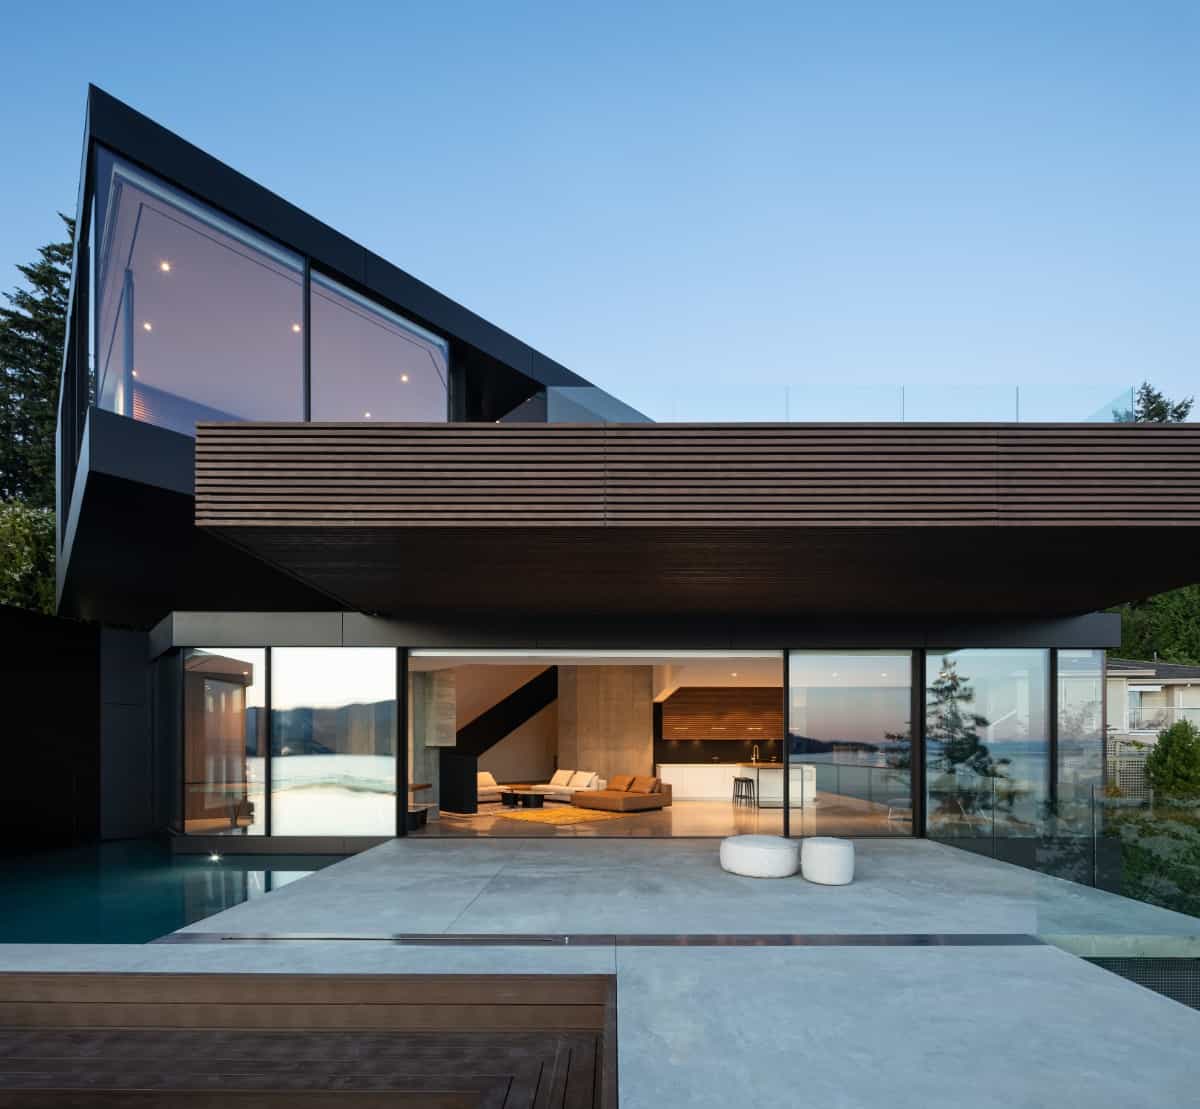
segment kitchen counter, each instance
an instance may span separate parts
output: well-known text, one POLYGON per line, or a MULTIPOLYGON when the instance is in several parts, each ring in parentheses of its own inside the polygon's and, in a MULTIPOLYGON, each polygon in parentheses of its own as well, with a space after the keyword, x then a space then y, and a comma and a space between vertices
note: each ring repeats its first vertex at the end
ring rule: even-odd
MULTIPOLYGON (((739 762, 737 767, 755 780, 755 800, 759 807, 775 808, 783 806, 783 764, 779 762, 739 762)), ((792 762, 789 766, 789 808, 806 807, 816 803, 816 767, 811 764, 792 762)))

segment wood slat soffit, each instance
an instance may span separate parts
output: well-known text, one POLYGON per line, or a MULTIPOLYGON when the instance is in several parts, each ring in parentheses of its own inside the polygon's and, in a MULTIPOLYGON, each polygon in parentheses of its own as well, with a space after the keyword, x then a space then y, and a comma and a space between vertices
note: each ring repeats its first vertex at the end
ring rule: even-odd
POLYGON ((453 425, 351 424, 200 424, 196 444, 196 523, 206 527, 537 528, 714 528, 955 526, 1200 527, 1200 425, 1059 425, 453 425))

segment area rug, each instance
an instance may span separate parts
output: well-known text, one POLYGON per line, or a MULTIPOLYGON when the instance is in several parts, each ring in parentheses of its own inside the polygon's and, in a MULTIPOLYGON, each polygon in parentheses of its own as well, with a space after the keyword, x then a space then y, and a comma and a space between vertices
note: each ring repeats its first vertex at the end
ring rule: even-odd
POLYGON ((507 810, 493 815, 511 820, 554 825, 571 825, 585 822, 617 819, 630 814, 569 807, 520 810, 507 810))

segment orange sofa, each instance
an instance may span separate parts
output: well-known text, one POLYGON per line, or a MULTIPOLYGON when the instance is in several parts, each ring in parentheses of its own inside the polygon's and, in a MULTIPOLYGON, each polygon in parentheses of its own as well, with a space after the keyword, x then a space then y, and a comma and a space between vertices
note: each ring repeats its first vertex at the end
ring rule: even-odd
POLYGON ((671 786, 654 777, 638 777, 631 775, 613 775, 604 790, 578 791, 573 795, 572 804, 576 807, 615 812, 634 812, 659 810, 670 805, 672 796, 671 786))

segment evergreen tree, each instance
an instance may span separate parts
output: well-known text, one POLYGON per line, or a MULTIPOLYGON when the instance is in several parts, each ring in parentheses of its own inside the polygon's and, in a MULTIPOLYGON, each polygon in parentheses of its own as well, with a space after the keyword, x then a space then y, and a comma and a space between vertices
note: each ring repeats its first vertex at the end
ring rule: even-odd
POLYGON ((933 702, 927 711, 927 741, 936 746, 937 755, 930 765, 944 772, 956 774, 961 767, 981 776, 994 776, 998 763, 993 760, 987 747, 980 740, 977 729, 988 725, 987 718, 963 708, 974 701, 974 689, 968 684, 969 678, 958 674, 956 660, 944 657, 939 672, 929 687, 933 702))
POLYGON ((54 504, 54 449, 58 387, 61 370, 75 221, 59 214, 67 229, 67 240, 41 247, 39 261, 17 267, 28 285, 4 294, 9 306, 0 308, 0 500, 18 500, 34 508, 51 508, 54 504))
POLYGON ((1193 407, 1194 398, 1190 396, 1174 403, 1148 382, 1144 381, 1137 389, 1133 407, 1122 412, 1114 411, 1112 416, 1116 422, 1129 423, 1177 423, 1186 421, 1193 407))
POLYGON ((1200 798, 1200 731, 1190 721, 1180 720, 1160 733, 1156 744, 1146 759, 1145 766, 1146 777, 1157 793, 1172 797, 1200 798))
POLYGON ((1122 639, 1120 653, 1123 657, 1138 659, 1153 659, 1186 665, 1200 665, 1200 585, 1191 585, 1153 596, 1142 602, 1123 605, 1118 608, 1122 621, 1122 639))

